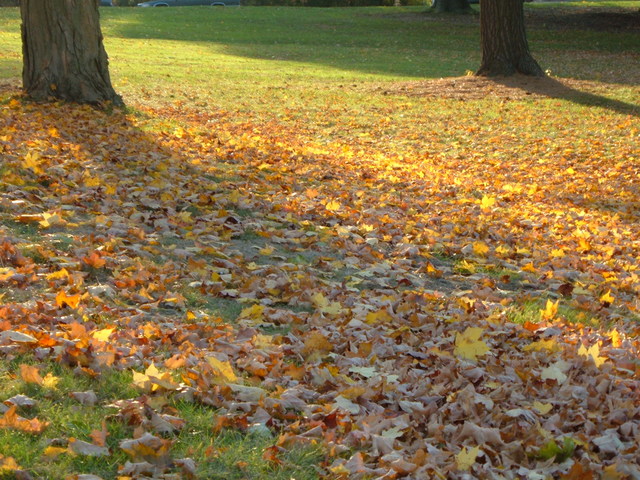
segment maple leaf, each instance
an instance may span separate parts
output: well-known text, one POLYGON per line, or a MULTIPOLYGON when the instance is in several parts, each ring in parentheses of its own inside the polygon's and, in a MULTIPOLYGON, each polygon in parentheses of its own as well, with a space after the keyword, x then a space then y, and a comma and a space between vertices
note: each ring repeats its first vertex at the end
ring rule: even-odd
POLYGON ((332 315, 338 315, 346 311, 339 302, 330 302, 321 292, 317 292, 310 298, 319 310, 321 312, 325 314, 332 315))
POLYGON ((144 433, 140 438, 124 440, 120 442, 120 448, 131 457, 135 460, 143 460, 155 464, 163 464, 167 462, 169 456, 169 452, 172 442, 155 436, 149 433, 144 433))
POLYGON ((10 428, 22 431, 27 433, 40 434, 49 426, 49 422, 42 422, 36 418, 28 420, 17 415, 16 410, 17 406, 13 405, 0 418, 0 428, 10 428))
POLYGON ((205 358, 212 369, 215 375, 225 382, 237 382, 237 377, 231 365, 228 361, 222 361, 214 357, 210 356, 205 358))
POLYGON ((481 207, 483 211, 488 211, 495 205, 496 201, 497 200, 493 197, 489 197, 491 196, 484 195, 480 202, 481 207))
POLYGON ((22 364, 20 366, 20 373, 23 380, 27 383, 34 383, 38 385, 43 385, 43 378, 40 376, 38 367, 22 364))
POLYGON ((477 357, 485 355, 490 350, 486 343, 480 339, 480 338, 484 331, 482 328, 476 327, 469 327, 462 333, 456 333, 454 354, 462 358, 469 360, 476 361, 477 357))
POLYGON ((330 212, 335 212, 339 211, 342 207, 342 205, 336 200, 332 200, 328 202, 325 205, 326 210, 330 212))
POLYGON ((88 256, 82 257, 82 261, 87 265, 92 268, 98 269, 103 267, 106 265, 106 261, 99 252, 95 251, 88 256))
POLYGON ((83 295, 77 294, 68 296, 65 291, 61 290, 56 295, 56 304, 59 308, 63 308, 66 306, 73 309, 78 309, 79 305, 83 295))
POLYGON ((17 463, 13 457, 8 457, 0 454, 0 474, 5 474, 8 472, 13 472, 21 470, 20 466, 17 463))
POLYGON ((490 251, 490 247, 485 243, 480 241, 473 243, 473 250, 476 255, 484 257, 490 251))
POLYGON ((578 355, 586 356, 592 360, 596 366, 596 367, 600 367, 606 360, 606 358, 600 356, 600 348, 597 343, 588 348, 585 347, 583 343, 578 350, 578 355))
POLYGON ((256 304, 249 307, 243 309, 238 317, 240 319, 250 319, 256 321, 262 321, 265 307, 262 305, 256 304))
POLYGON ((615 301, 615 297, 611 294, 611 290, 608 290, 606 293, 601 296, 600 297, 600 303, 606 308, 608 308, 615 301))
POLYGON ((381 309, 374 312, 369 312, 366 317, 366 322, 369 324, 373 324, 391 322, 393 318, 386 309, 381 309))
POLYGON ((455 456, 456 460, 456 465, 459 470, 464 471, 469 470, 475 463, 477 458, 480 453, 480 446, 475 446, 477 447, 469 448, 465 447, 455 456))
POLYGON ((562 384, 566 381, 568 377, 565 373, 569 367, 568 363, 560 360, 550 366, 546 368, 541 371, 541 376, 542 380, 555 380, 558 384, 562 384))
POLYGON ((549 321, 553 320, 556 316, 558 311, 559 300, 552 302, 551 300, 547 300, 546 304, 544 309, 540 310, 540 314, 542 321, 546 320, 549 321))

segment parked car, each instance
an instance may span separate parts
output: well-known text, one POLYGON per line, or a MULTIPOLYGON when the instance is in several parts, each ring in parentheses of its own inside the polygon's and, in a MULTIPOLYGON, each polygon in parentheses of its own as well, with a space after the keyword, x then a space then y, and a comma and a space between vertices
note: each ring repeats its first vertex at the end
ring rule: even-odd
POLYGON ((112 0, 100 0, 100 5, 103 6, 113 6, 113 4, 112 0))
POLYGON ((212 6, 240 6, 240 0, 150 0, 138 4, 137 7, 158 7, 181 6, 209 5, 212 6))

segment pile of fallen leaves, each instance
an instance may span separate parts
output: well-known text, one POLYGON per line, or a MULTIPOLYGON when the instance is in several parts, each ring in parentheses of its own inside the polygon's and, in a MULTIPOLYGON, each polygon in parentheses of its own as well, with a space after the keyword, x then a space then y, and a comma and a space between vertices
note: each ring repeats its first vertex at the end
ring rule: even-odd
MULTIPOLYGON (((213 407, 212 433, 226 428, 274 433, 276 439, 263 457, 277 466, 281 452, 298 444, 321 444, 327 453, 320 473, 327 478, 640 478, 640 371, 637 312, 640 307, 640 235, 638 183, 637 119, 619 115, 609 144, 596 134, 580 142, 531 138, 517 129, 493 131, 490 125, 465 129, 464 135, 482 135, 476 151, 424 130, 391 135, 384 111, 373 117, 367 134, 347 135, 342 124, 330 129, 297 120, 235 121, 231 112, 146 111, 147 118, 172 120, 147 134, 144 115, 105 114, 86 107, 30 104, 15 98, 0 110, 0 285, 4 292, 0 315, 0 354, 5 361, 26 353, 62 364, 92 379, 112 369, 131 370, 141 397, 113 401, 114 418, 134 427, 132 438, 118 445, 131 458, 118 472, 124 478, 194 478, 198 465, 172 454, 175 436, 185 424, 166 401, 178 399, 213 407), (187 292, 242 305, 233 325, 189 303, 187 292), (530 301, 541 301, 536 317, 521 325, 508 321, 509 312, 530 301), (564 305, 579 312, 595 326, 565 323, 558 311, 564 305)), ((0 426, 47 437, 47 421, 17 414, 27 398, 2 399, 0 426)), ((104 425, 97 425, 92 438, 50 447, 86 455, 109 456, 104 425)), ((17 374, 30 383, 56 382, 25 364, 17 374)), ((0 457, 0 469, 20 469, 11 457, 0 457)), ((80 391, 78 401, 89 405, 97 400, 80 391)), ((440 134, 457 127, 443 123, 440 134)))

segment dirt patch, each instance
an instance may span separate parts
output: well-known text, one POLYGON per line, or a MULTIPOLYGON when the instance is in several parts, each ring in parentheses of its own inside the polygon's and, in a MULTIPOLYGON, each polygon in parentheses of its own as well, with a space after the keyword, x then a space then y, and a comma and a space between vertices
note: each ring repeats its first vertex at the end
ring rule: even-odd
POLYGON ((378 94, 389 95, 404 95, 412 97, 433 97, 449 99, 468 100, 491 98, 506 100, 519 100, 533 98, 566 98, 572 95, 576 96, 583 95, 587 92, 600 94, 606 91, 606 87, 599 83, 581 80, 569 79, 558 79, 547 77, 539 78, 520 75, 515 75, 511 77, 484 77, 468 76, 419 81, 401 82, 370 87, 378 94))
POLYGON ((604 9, 600 7, 560 7, 556 8, 534 9, 525 9, 526 23, 532 27, 562 29, 588 29, 602 31, 621 30, 640 31, 640 9, 636 10, 617 8, 610 8, 604 9))

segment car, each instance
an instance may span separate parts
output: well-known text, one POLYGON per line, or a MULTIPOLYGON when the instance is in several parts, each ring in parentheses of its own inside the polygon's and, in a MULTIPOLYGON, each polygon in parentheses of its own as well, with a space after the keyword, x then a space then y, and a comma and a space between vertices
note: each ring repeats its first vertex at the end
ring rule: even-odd
POLYGON ((113 6, 113 4, 112 0, 100 0, 100 5, 103 6, 113 6))
POLYGON ((139 7, 158 7, 181 6, 194 6, 199 5, 222 6, 240 6, 240 0, 151 0, 136 4, 139 7))

